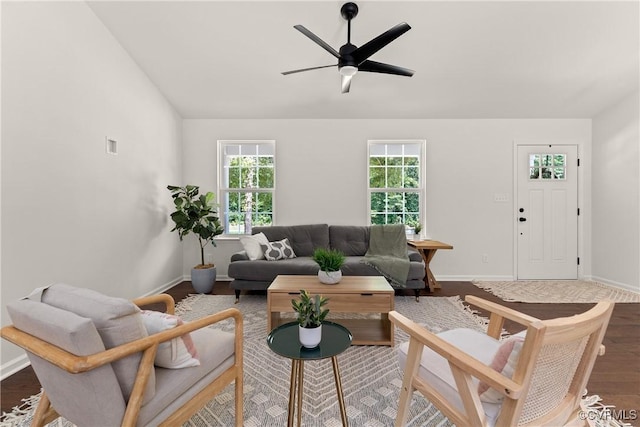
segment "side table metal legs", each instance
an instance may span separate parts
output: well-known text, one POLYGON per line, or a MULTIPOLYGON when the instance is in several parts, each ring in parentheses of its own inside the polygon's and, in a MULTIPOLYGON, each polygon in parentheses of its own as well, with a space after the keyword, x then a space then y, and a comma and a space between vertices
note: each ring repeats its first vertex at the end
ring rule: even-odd
MULTIPOLYGON (((291 370, 290 389, 288 411, 288 418, 287 427, 293 427, 295 421, 293 421, 297 405, 297 426, 301 427, 302 407, 302 403, 304 376, 304 361, 299 359, 292 359, 291 370)), ((348 423, 347 419, 340 374, 338 365, 337 356, 331 358, 341 416, 343 426, 347 427, 348 423)))

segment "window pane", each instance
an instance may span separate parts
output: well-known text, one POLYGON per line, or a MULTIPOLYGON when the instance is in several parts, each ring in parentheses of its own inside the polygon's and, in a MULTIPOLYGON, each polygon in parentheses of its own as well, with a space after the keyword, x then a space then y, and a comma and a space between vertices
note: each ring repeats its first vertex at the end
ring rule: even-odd
POLYGON ((531 179, 539 179, 539 168, 537 167, 533 168, 530 168, 530 172, 529 177, 531 179))
POLYGON ((542 166, 551 166, 552 164, 552 155, 543 155, 542 158, 542 166))
POLYGON ((370 208, 371 212, 386 212, 386 194, 381 192, 375 192, 371 194, 370 208))
POLYGON ((258 168, 258 188, 273 188, 274 184, 273 173, 273 168, 258 168))
POLYGON ((370 170, 370 185, 369 183, 370 188, 386 188, 385 181, 385 168, 377 167, 371 167, 370 170))
POLYGON ((372 214, 371 217, 371 224, 378 225, 386 224, 386 215, 382 214, 372 214))
POLYGON ((565 166, 565 162, 566 156, 563 154, 557 154, 555 155, 554 156, 554 166, 565 166))
POLYGON ((388 192, 387 195, 387 212, 395 212, 402 213, 404 210, 404 206, 403 193, 388 192))
POLYGON ((402 168, 387 168, 387 188, 402 188, 402 168))
POLYGON ((405 157, 404 160, 404 165, 409 166, 418 166, 419 164, 419 158, 417 157, 405 157))
POLYGON ((554 178, 557 179, 565 179, 565 169, 563 168, 554 168, 554 178))
POLYGON ((388 157, 387 160, 387 165, 392 166, 402 166, 403 158, 401 157, 388 157))
POLYGON ((551 172, 551 168, 547 168, 543 167, 542 170, 542 179, 551 179, 552 175, 551 172))
POLYGON ((420 209, 420 200, 419 193, 405 193, 405 208, 406 212, 417 213, 419 213, 420 209))
POLYGON ((386 158, 384 157, 370 157, 370 158, 369 162, 370 166, 385 166, 386 164, 386 158))
POLYGON ((529 166, 540 166, 540 155, 536 154, 532 154, 530 155, 529 166))
POLYGON ((404 167, 405 174, 404 183, 404 188, 419 188, 419 168, 415 167, 404 167))

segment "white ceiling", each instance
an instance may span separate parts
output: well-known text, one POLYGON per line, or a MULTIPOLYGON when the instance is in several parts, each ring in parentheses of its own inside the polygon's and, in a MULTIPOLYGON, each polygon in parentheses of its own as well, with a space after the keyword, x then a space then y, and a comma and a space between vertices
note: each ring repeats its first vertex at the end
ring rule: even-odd
POLYGON ((529 1, 408 1, 356 1, 361 11, 352 22, 352 43, 359 46, 404 20, 413 28, 370 58, 417 71, 411 78, 372 73, 359 73, 353 78, 350 94, 341 94, 337 67, 284 76, 282 71, 337 63, 334 57, 292 27, 300 23, 338 50, 346 41, 346 23, 340 15, 341 1, 108 1, 88 2, 93 11, 184 118, 589 118, 639 87, 639 1, 529 1))

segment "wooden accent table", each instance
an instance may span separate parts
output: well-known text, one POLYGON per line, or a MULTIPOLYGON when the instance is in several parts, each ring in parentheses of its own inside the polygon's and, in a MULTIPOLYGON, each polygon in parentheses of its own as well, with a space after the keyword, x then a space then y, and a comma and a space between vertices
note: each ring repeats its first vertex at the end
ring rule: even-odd
POLYGON ((344 276, 338 285, 326 285, 319 282, 317 276, 291 275, 278 275, 267 290, 267 326, 268 332, 279 325, 296 320, 291 317, 285 318, 281 317, 281 313, 294 313, 290 300, 299 298, 300 290, 304 289, 312 295, 320 294, 329 299, 327 306, 330 310, 329 319, 344 326, 353 334, 353 345, 394 345, 394 328, 388 317, 388 313, 394 309, 394 290, 383 276, 344 276), (331 313, 380 313, 379 318, 358 318, 343 316, 332 318, 331 313))
POLYGON ((431 240, 407 240, 408 245, 416 249, 421 255, 425 263, 425 286, 432 292, 437 288, 441 288, 430 269, 430 262, 438 249, 453 249, 453 246, 439 241, 431 240))

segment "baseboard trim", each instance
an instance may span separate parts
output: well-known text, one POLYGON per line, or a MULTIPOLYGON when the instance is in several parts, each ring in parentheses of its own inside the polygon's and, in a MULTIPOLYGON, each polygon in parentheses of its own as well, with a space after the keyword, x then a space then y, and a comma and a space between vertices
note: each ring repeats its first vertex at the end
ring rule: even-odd
POLYGON ((468 282, 477 281, 511 281, 515 280, 513 276, 506 276, 508 275, 500 276, 488 276, 468 275, 439 275, 435 278, 438 282, 443 281, 470 281, 468 282))
POLYGON ((30 362, 26 354, 20 356, 13 359, 6 363, 0 365, 0 381, 2 381, 19 371, 29 366, 30 362))
POLYGON ((584 279, 590 280, 611 286, 636 293, 640 293, 640 289, 636 285, 635 287, 629 284, 614 281, 600 277, 596 276, 591 276, 584 279))

